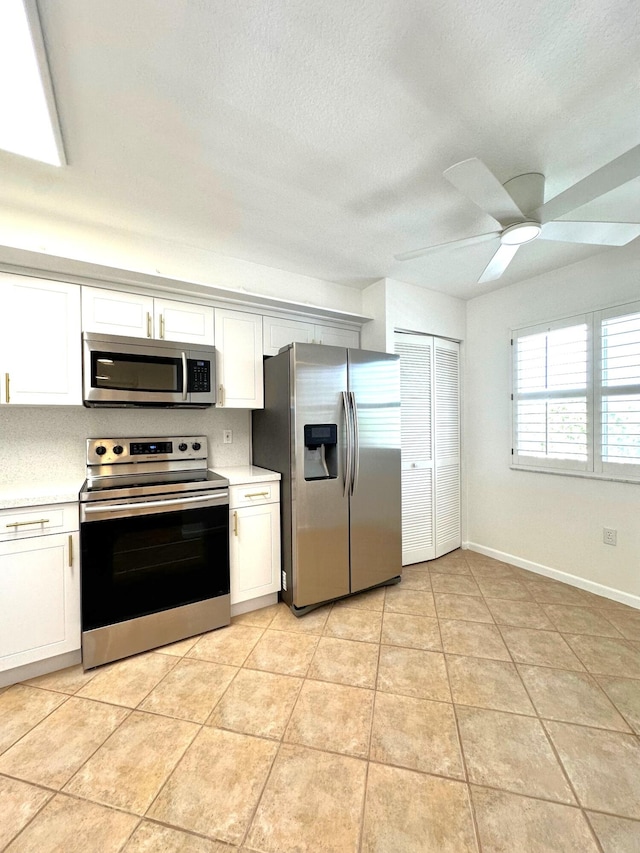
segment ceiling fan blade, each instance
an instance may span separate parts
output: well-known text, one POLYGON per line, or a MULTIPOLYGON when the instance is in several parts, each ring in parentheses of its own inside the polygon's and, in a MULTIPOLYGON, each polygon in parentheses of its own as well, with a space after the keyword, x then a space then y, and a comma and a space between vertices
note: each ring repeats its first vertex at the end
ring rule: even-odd
POLYGON ((602 245, 620 246, 625 245, 640 235, 640 224, 636 223, 573 221, 554 221, 543 224, 540 239, 568 242, 602 245))
POLYGON ((505 271, 520 247, 519 245, 502 244, 493 256, 478 280, 478 283, 482 283, 495 280, 501 277, 505 271))
POLYGON ((483 210, 504 226, 520 221, 525 218, 519 207, 502 185, 499 180, 482 161, 476 158, 471 158, 454 165, 444 171, 443 175, 448 181, 483 210))
POLYGON ((487 241, 487 240, 499 237, 502 232, 496 231, 483 234, 431 246, 395 255, 394 258, 399 261, 404 261, 420 257, 429 253, 439 251, 445 249, 454 249, 487 241))
POLYGON ((640 144, 591 174, 538 208, 533 215, 543 222, 548 222, 570 212, 624 184, 640 175, 640 144))

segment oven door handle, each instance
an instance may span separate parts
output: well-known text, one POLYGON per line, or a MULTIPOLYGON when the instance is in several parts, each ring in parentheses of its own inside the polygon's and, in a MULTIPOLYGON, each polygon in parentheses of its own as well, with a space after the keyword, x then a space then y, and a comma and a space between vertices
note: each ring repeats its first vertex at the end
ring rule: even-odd
POLYGON ((201 502, 228 503, 228 494, 225 489, 224 494, 216 495, 205 495, 165 500, 150 501, 131 503, 125 503, 109 505, 89 506, 84 506, 84 513, 89 514, 107 512, 118 512, 124 510, 131 510, 161 507, 168 507, 174 505, 201 502))

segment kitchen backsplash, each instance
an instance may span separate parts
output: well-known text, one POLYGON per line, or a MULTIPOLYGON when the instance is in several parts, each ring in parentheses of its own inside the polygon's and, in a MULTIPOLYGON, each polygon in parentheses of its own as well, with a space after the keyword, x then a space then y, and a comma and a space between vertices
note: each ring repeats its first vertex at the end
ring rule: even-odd
POLYGON ((85 478, 85 438, 187 435, 207 435, 209 443, 209 467, 217 467, 250 464, 250 411, 235 409, 176 410, 166 409, 89 409, 82 407, 37 407, 1 406, 0 411, 0 491, 18 490, 77 485, 79 490, 85 478), (223 444, 223 430, 232 429, 233 440, 232 444, 223 444))

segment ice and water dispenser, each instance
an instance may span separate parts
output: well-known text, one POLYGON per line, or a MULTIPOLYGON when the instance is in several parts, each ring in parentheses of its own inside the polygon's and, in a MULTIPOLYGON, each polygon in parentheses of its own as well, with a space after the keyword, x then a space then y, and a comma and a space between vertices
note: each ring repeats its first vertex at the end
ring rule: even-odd
POLYGON ((305 480, 333 479, 337 477, 337 424, 304 424, 304 476, 305 480))

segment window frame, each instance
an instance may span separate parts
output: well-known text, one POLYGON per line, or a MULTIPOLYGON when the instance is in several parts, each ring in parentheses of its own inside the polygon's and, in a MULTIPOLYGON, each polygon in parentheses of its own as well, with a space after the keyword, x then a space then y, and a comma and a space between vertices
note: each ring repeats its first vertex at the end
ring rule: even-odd
MULTIPOLYGON (((634 483, 640 481, 640 463, 603 461, 603 398, 607 396, 603 381, 602 323, 607 319, 640 313, 640 301, 595 311, 578 314, 547 322, 511 329, 511 452, 510 465, 511 469, 634 483), (583 324, 587 327, 586 373, 587 457, 585 461, 560 458, 535 457, 518 451, 518 402, 523 399, 560 399, 564 396, 570 396, 570 389, 564 395, 562 391, 538 392, 518 392, 517 339, 583 324)), ((629 393, 640 394, 640 383, 629 383, 629 393)))

